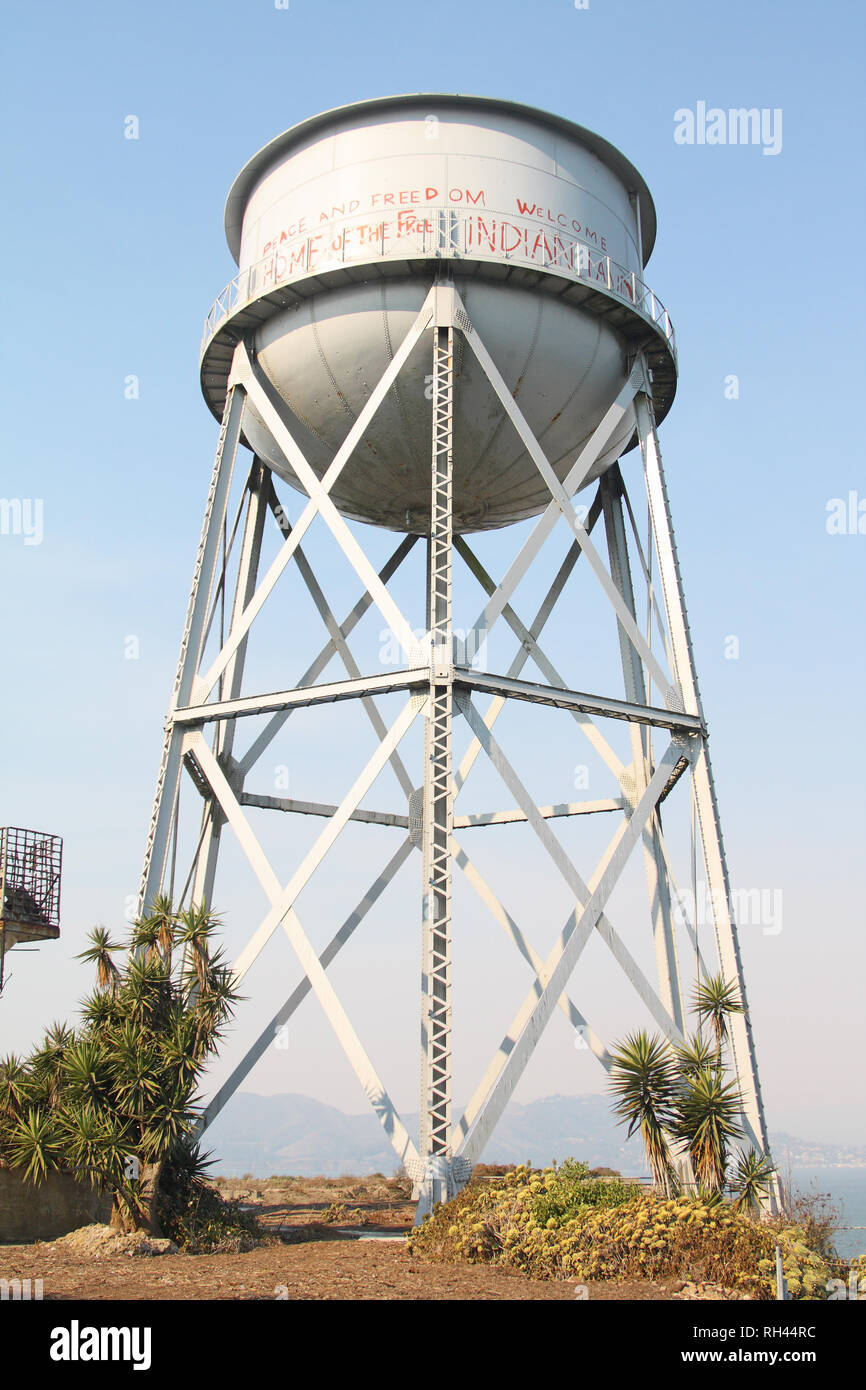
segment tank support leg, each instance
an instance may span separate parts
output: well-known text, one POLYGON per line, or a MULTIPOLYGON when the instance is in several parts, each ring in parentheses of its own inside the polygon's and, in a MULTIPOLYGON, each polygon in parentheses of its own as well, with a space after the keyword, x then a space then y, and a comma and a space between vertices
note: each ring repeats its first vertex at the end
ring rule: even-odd
MULTIPOLYGON (((660 997, 681 1033, 685 1032, 684 1009, 669 887, 662 852, 659 818, 655 815, 643 835, 644 856, 649 890, 660 997)), ((636 620, 636 614, 622 500, 623 488, 619 465, 604 472, 600 482, 611 574, 617 588, 636 620)), ((652 728, 632 722, 630 728, 633 762, 623 779, 623 792, 633 800, 645 790, 653 765, 652 728)), ((645 705, 648 701, 642 661, 622 627, 618 622, 620 648, 626 697, 633 705, 645 705)))
MULTIPOLYGON (((728 873, 706 733, 701 734, 692 762, 692 777, 709 899, 714 923, 719 964, 726 980, 736 983, 742 1012, 731 1015, 729 1045, 743 1105, 746 1136, 759 1154, 770 1156, 769 1144, 728 873)), ((664 605, 667 617, 675 676, 686 711, 703 716, 674 532, 647 374, 643 389, 636 395, 635 406, 655 547, 659 561, 664 605)), ((782 1197, 778 1177, 769 1191, 766 1206, 775 1212, 782 1197)))
MULTIPOLYGON (((270 471, 257 458, 250 473, 244 529, 231 618, 230 632, 236 627, 255 590, 258 572, 264 526, 267 515, 269 495, 273 488, 270 471)), ((221 833, 225 818, 215 798, 211 797, 206 803, 203 813, 203 832, 192 885, 191 902, 212 905, 214 883, 221 833)), ((241 690, 247 643, 245 638, 237 648, 220 679, 219 694, 220 699, 237 699, 241 690)), ((217 726, 212 745, 214 755, 226 771, 230 770, 236 727, 233 721, 225 721, 217 726)), ((224 572, 223 585, 227 582, 224 572)))
POLYGON ((228 391, 223 415, 192 583, 173 692, 169 709, 153 808, 147 838, 137 911, 142 914, 163 889, 172 835, 176 822, 183 755, 184 730, 173 721, 174 711, 189 704, 205 639, 210 599, 219 563, 226 512, 240 434, 241 419, 244 405, 243 392, 235 387, 228 391))
POLYGON ((454 1193, 450 1159, 451 1095, 451 839, 453 818, 452 753, 453 663, 452 618, 452 495, 454 348, 451 299, 447 289, 437 290, 437 310, 433 330, 431 529, 428 547, 429 698, 425 734, 425 758, 423 788, 423 831, 421 1081, 420 1156, 424 1169, 419 1183, 417 1220, 454 1193))

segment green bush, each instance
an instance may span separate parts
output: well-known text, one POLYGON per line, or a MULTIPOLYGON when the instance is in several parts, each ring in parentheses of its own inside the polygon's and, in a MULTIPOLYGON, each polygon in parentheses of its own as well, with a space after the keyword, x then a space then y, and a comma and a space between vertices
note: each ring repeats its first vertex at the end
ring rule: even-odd
POLYGON ((619 1179, 589 1178, 589 1166, 572 1158, 545 1172, 544 1180, 538 1188, 531 1206, 532 1215, 541 1227, 560 1226, 586 1208, 612 1208, 639 1197, 639 1186, 619 1179))

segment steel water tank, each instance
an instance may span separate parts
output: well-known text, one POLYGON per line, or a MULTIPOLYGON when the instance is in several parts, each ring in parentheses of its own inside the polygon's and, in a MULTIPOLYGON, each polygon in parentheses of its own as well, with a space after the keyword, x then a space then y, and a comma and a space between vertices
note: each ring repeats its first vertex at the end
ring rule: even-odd
MULTIPOLYGON (((648 189, 636 169, 606 140, 564 119, 503 100, 426 93, 365 101, 317 116, 279 135, 246 165, 230 190, 225 231, 240 272, 217 300, 206 322, 202 358, 202 390, 215 415, 221 414, 232 353, 242 335, 288 410, 290 427, 315 471, 321 476, 437 280, 450 280, 558 476, 563 477, 627 379, 634 353, 642 348, 651 364, 656 415, 663 418, 675 391, 676 361, 671 319, 642 276, 655 238, 655 212, 648 189)), ((333 502, 349 517, 404 531, 429 530, 432 363, 429 336, 423 337, 332 490, 333 502)), ((496 528, 538 513, 550 499, 544 484, 460 332, 456 337, 453 495, 455 532, 496 528)), ((296 486, 293 471, 253 409, 246 409, 245 440, 277 473, 296 486)), ((629 411, 592 473, 593 479, 634 443, 634 418, 629 411)))

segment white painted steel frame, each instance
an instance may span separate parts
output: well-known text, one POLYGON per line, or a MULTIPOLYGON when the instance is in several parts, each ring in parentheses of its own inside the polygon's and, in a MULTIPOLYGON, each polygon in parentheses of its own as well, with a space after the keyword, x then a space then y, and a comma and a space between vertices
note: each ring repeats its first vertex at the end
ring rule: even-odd
MULTIPOLYGON (((743 1011, 731 1017, 731 1047, 734 1069, 743 1098, 746 1135, 759 1153, 769 1154, 769 1143, 737 932, 707 739, 701 738, 693 766, 693 782, 698 821, 709 892, 711 898, 719 963, 726 979, 736 983, 743 1011)), ((682 692, 685 710, 703 719, 702 710, 675 539, 652 404, 651 386, 646 364, 642 363, 644 378, 635 403, 654 541, 659 563, 665 611, 667 615, 678 687, 682 692)), ((780 1195, 778 1183, 774 1186, 771 1205, 777 1205, 780 1195)))
POLYGON ((418 1215, 421 1219, 438 1203, 455 1194, 450 1152, 451 1100, 451 839, 453 815, 452 761, 453 652, 452 645, 452 492, 454 364, 454 302, 450 288, 436 286, 433 326, 431 528, 428 544, 428 589, 429 684, 422 797, 422 973, 420 1151, 426 1165, 418 1189, 418 1215))
MULTIPOLYGON (((205 1110, 200 1127, 206 1129, 307 995, 315 993, 387 1133, 415 1181, 420 1216, 466 1181, 557 1006, 608 1070, 607 1048, 568 995, 567 983, 589 938, 597 931, 661 1029, 673 1041, 684 1036, 684 1010, 671 906, 672 871, 659 810, 684 770, 690 769, 722 970, 746 996, 700 702, 646 365, 639 357, 627 382, 560 483, 452 286, 435 287, 320 481, 292 435, 288 414, 242 342, 236 350, 198 552, 145 856, 140 906, 148 904, 165 881, 185 759, 205 800, 193 878, 193 900, 211 900, 222 827, 228 824, 261 884, 269 909, 233 965, 240 981, 280 925, 295 948, 304 976, 205 1110), (407 536, 377 573, 328 494, 415 347, 429 330, 433 349, 431 531, 428 543, 428 632, 420 646, 386 585, 418 538, 407 536), (420 1146, 415 1148, 328 978, 327 968, 415 848, 422 849, 422 1094, 420 1146), (452 536, 454 332, 461 331, 552 497, 500 583, 493 581, 464 538, 452 536), (451 1129, 451 866, 456 863, 533 971, 533 984, 458 1125, 451 1129), (359 699, 379 744, 338 807, 246 792, 245 778, 295 708, 359 699), (491 733, 507 699, 568 710, 619 783, 622 795, 560 806, 538 806, 491 733), (552 950, 543 960, 468 857, 453 831, 516 821, 529 823, 576 902, 552 950), (571 691, 538 641, 581 555, 595 576, 618 625, 626 699, 571 691), (349 821, 408 828, 407 837, 321 954, 316 956, 293 906, 349 821), (329 637, 297 687, 267 694, 241 694, 249 630, 290 562, 294 560, 329 637), (227 586, 224 546, 227 504, 247 399, 289 460, 309 499, 292 527, 278 505, 270 471, 256 459, 247 484, 246 511, 229 630, 206 670, 201 670, 208 629, 227 586), (571 501, 628 409, 635 411, 661 588, 660 604, 618 467, 603 474, 584 526, 571 501), (636 844, 644 844, 659 989, 650 984, 606 914, 606 905, 636 844), (243 811, 250 806, 324 817, 328 823, 286 885, 275 874, 243 811), (316 516, 322 519, 362 582, 363 596, 340 624, 300 543, 316 516), (584 880, 547 824, 552 817, 618 812, 623 816, 589 882, 584 880), (531 626, 523 625, 511 601, 561 515, 574 539, 531 626), (377 608, 405 651, 405 670, 365 676, 355 662, 346 639, 371 605, 377 608), (482 750, 517 803, 515 807, 455 816, 454 802, 482 750), (488 597, 465 646, 454 641, 452 623, 452 554, 456 549, 488 597), (466 660, 502 616, 521 644, 506 676, 477 671, 466 660), (662 640, 664 667, 637 621, 630 571, 627 514, 648 594, 648 622, 655 618, 662 640), (409 801, 408 814, 366 811, 359 803, 388 763, 409 801), (397 750, 402 738, 421 712, 425 719, 425 771, 417 792, 397 750), (631 729, 632 764, 625 766, 594 721, 625 720, 631 729), (284 534, 280 552, 259 580, 263 522, 270 509, 284 534), (237 720, 266 713, 271 718, 238 761, 232 756, 237 720), (473 739, 458 769, 452 768, 452 721, 456 710, 467 720, 473 739), (374 697, 403 690, 410 698, 388 729, 374 697), (589 537, 600 516, 605 520, 609 570, 589 537), (334 654, 346 666, 346 680, 318 682, 334 654), (549 684, 524 681, 519 674, 531 656, 549 684), (670 742, 656 760, 652 731, 666 731, 670 742), (413 836, 413 807, 421 795, 421 840, 413 836), (483 718, 471 698, 480 692, 493 697, 483 718), (666 701, 663 709, 647 699, 652 682, 666 701)), ((734 1019, 732 1053, 749 1136, 760 1152, 769 1152, 748 1010, 734 1019)))

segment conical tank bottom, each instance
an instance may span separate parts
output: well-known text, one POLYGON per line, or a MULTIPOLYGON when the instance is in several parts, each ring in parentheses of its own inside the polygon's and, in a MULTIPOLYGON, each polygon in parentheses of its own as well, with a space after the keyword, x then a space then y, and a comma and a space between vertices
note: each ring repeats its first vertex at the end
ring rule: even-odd
MULTIPOLYGON (((419 312, 430 284, 418 278, 367 283, 330 291, 270 318, 257 332, 254 342, 258 365, 292 414, 286 418, 315 474, 321 477, 419 312)), ((594 314, 543 292, 456 278, 455 282, 472 322, 561 481, 624 384, 628 373, 625 344, 617 332, 594 314)), ((334 503, 346 516, 399 531, 428 533, 430 510, 432 359, 430 332, 420 340, 331 491, 334 503)), ((551 496, 461 332, 455 329, 455 395, 453 486, 454 528, 457 533, 501 527, 542 512, 551 496)), ((249 446, 290 484, 300 486, 291 468, 253 408, 246 408, 244 431, 249 446)), ((615 461, 632 438, 635 417, 629 409, 587 480, 591 481, 615 461)))

